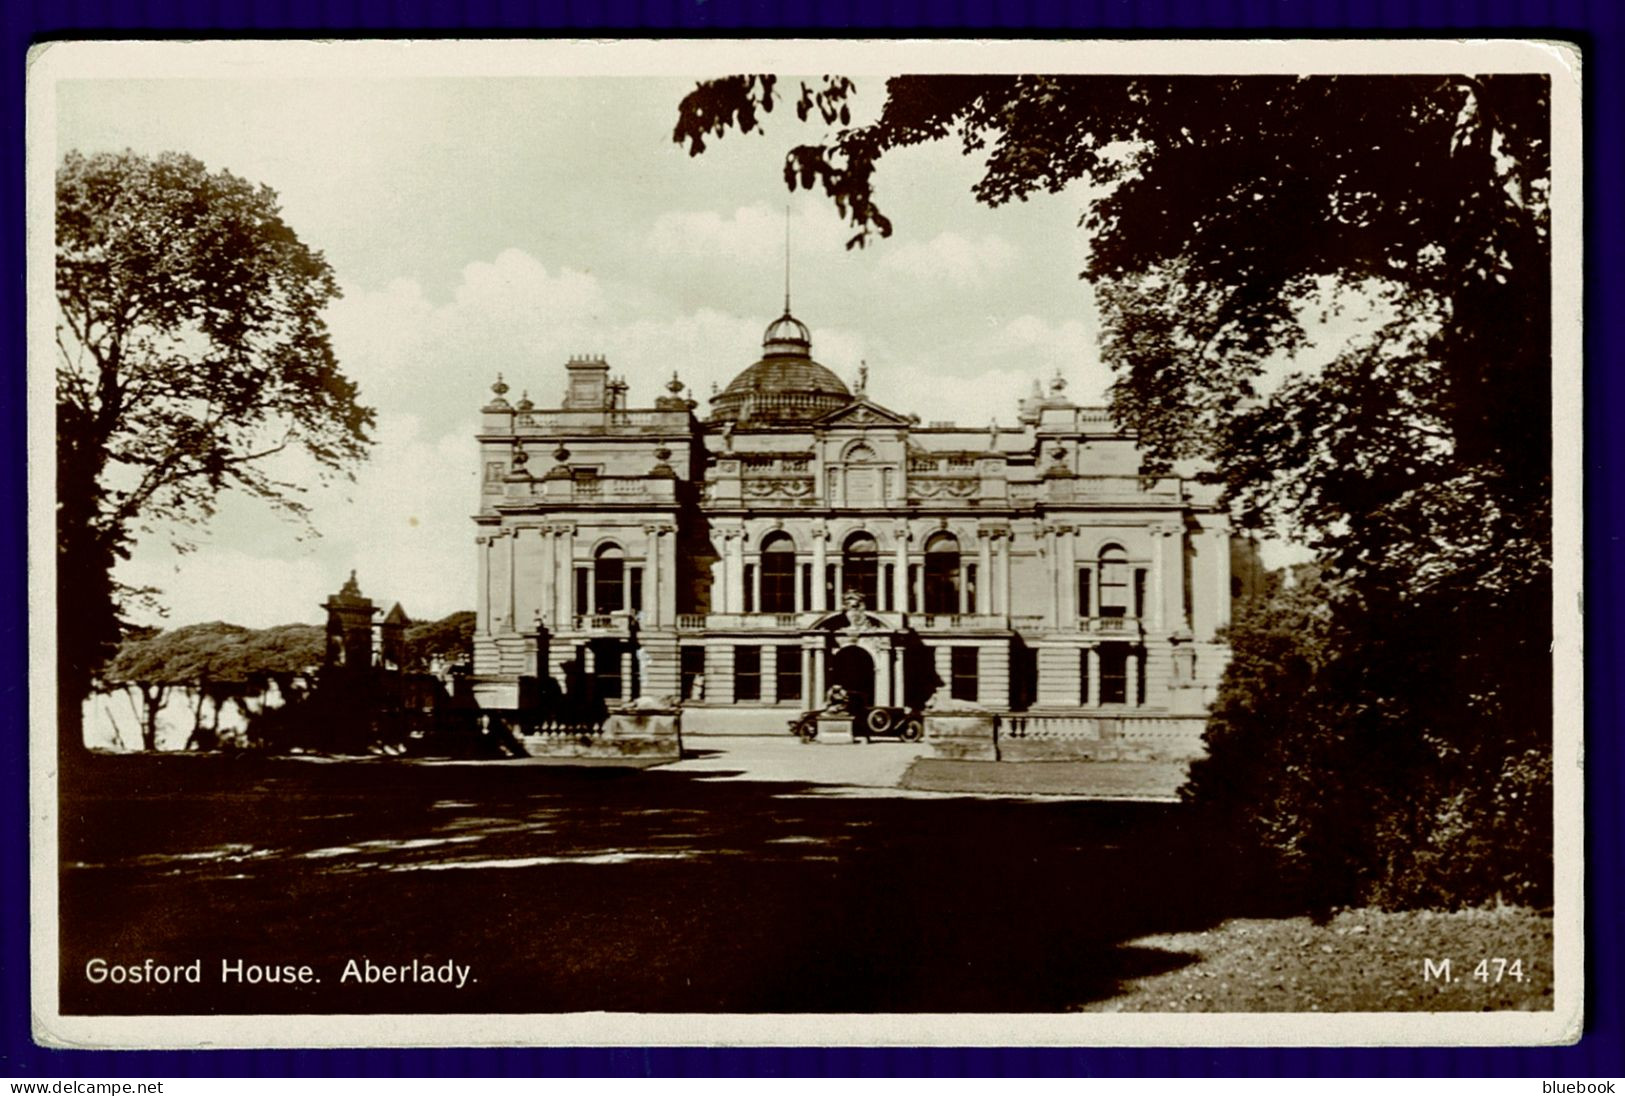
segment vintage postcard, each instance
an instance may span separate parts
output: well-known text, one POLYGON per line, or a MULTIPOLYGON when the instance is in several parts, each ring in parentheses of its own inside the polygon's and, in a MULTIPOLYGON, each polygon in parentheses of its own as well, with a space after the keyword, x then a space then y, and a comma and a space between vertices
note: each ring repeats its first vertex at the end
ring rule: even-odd
POLYGON ((34 1035, 51 1046, 1535 1044, 1576 1040, 1582 1025, 1580 53, 1534 41, 874 41, 55 42, 35 49, 28 75, 34 1035))

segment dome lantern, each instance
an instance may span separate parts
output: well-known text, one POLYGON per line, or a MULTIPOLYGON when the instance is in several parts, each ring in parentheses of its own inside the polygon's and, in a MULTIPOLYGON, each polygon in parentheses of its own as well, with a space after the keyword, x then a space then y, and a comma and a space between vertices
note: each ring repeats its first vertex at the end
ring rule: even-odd
POLYGON ((811 335, 806 325, 792 315, 787 304, 785 311, 764 330, 762 358, 735 376, 722 392, 712 397, 711 422, 760 423, 784 423, 809 422, 851 403, 852 393, 837 375, 811 358, 811 335))

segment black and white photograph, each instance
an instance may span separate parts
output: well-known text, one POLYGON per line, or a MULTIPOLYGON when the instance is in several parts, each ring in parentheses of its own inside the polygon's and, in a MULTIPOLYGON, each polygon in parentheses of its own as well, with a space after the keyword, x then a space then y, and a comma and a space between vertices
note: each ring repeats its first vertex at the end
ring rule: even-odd
POLYGON ((1583 1022, 1579 55, 1538 41, 506 41, 63 41, 36 47, 28 78, 34 1038, 55 1046, 1550 1044, 1574 1041, 1583 1022))

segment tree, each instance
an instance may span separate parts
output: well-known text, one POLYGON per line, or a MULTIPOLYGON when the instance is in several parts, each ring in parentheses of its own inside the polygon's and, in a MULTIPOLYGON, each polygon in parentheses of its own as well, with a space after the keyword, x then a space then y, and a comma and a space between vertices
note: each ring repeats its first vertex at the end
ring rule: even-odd
POLYGON ((313 466, 319 481, 347 473, 366 452, 373 416, 336 362, 320 313, 340 293, 330 266, 283 222, 274 193, 184 155, 70 154, 58 169, 56 235, 57 344, 59 741, 67 761, 81 744, 80 705, 120 639, 131 600, 149 592, 124 588, 113 573, 139 535, 163 529, 185 551, 185 533, 212 516, 223 491, 239 490, 301 520, 308 516, 303 491, 274 460, 280 454, 299 455, 313 466))
POLYGON ((173 682, 161 668, 162 663, 153 649, 159 630, 154 627, 131 628, 103 676, 103 684, 128 691, 141 728, 142 748, 150 752, 157 749, 159 715, 168 702, 173 682))
POLYGON ((158 748, 158 716, 176 688, 189 692, 193 699, 193 723, 187 742, 188 748, 212 749, 219 745, 219 713, 227 700, 235 702, 245 719, 263 710, 274 685, 284 704, 301 699, 306 691, 300 684, 320 666, 325 640, 324 630, 313 625, 295 624, 257 630, 223 622, 212 622, 163 631, 144 629, 126 638, 101 675, 106 686, 126 689, 141 700, 143 749, 150 751, 158 748), (204 722, 204 706, 210 707, 210 719, 204 722))
MULTIPOLYGON (((1472 901, 1549 871, 1550 842, 1537 788, 1550 751, 1550 436, 1549 85, 1543 76, 1149 77, 1031 75, 894 77, 874 123, 849 124, 849 80, 801 86, 796 112, 832 127, 821 141, 792 148, 783 166, 789 187, 822 188, 854 227, 853 247, 890 235, 876 198, 877 165, 894 149, 951 138, 986 165, 973 193, 990 206, 1087 181, 1096 191, 1082 219, 1092 247, 1085 271, 1101 307, 1102 355, 1115 374, 1110 404, 1119 424, 1139 434, 1151 471, 1191 457, 1205 461, 1243 527, 1275 529, 1311 545, 1327 569, 1325 649, 1314 666, 1313 777, 1326 776, 1334 742, 1362 762, 1345 804, 1360 800, 1360 824, 1342 832, 1361 871, 1353 896, 1400 902, 1472 901), (1377 321, 1321 369, 1293 365, 1322 313, 1364 306, 1377 321), (1383 853, 1409 841, 1414 848, 1466 850, 1465 858, 1387 862, 1383 853), (1506 838, 1497 856, 1482 845, 1492 830, 1506 838)), ((699 154, 709 138, 756 128, 779 96, 773 77, 745 76, 703 83, 681 103, 674 139, 699 154)), ((1226 764, 1237 781, 1262 760, 1224 746, 1226 720, 1265 733, 1281 713, 1236 695, 1294 687, 1286 664, 1266 662, 1227 682, 1206 789, 1226 764)), ((1292 839, 1281 832, 1277 852, 1290 861, 1292 839)))
POLYGON ((409 669, 426 670, 436 659, 449 664, 471 663, 476 614, 470 610, 454 612, 436 621, 414 624, 406 631, 407 663, 409 669))

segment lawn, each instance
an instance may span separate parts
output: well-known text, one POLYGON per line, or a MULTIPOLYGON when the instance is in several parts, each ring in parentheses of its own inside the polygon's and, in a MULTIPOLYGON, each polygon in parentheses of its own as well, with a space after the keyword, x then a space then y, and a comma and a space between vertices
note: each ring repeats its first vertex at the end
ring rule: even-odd
MULTIPOLYGON (((1397 997, 1391 990, 1419 973, 1434 938, 1410 944, 1368 929, 1393 947, 1361 958, 1384 973, 1369 989, 1320 994, 1327 952, 1295 944, 1302 926, 1172 804, 948 796, 837 795, 814 781, 717 779, 721 773, 534 765, 176 755, 100 755, 63 799, 61 892, 62 1010, 78 1014, 317 1012, 798 1011, 1061 1011, 1108 1007, 1210 1008, 1185 981, 1244 958, 1234 925, 1277 926, 1292 939, 1268 940, 1269 992, 1229 977, 1227 1008, 1481 1008, 1491 998, 1470 994, 1397 997), (199 966, 198 984, 92 984, 85 965, 97 957, 111 963, 199 966), (467 969, 463 985, 344 980, 350 959, 362 965, 467 969), (221 984, 222 962, 311 968, 306 983, 221 984)), ((1522 948, 1546 980, 1493 999, 1497 1007, 1549 1007, 1549 921, 1527 913, 1547 933, 1480 934, 1451 951, 1522 948)))

